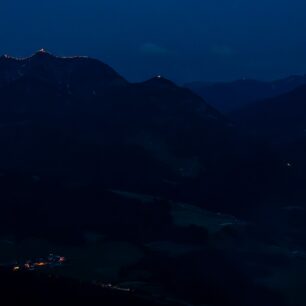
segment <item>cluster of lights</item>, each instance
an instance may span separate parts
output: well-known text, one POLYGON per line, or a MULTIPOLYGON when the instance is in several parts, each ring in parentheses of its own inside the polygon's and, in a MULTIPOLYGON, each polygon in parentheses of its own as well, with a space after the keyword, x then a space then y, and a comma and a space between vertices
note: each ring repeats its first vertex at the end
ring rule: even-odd
POLYGON ((56 256, 52 254, 50 254, 46 260, 41 259, 37 261, 33 262, 32 261, 28 261, 23 265, 15 265, 12 269, 13 272, 17 272, 23 269, 24 270, 35 270, 35 268, 47 267, 47 266, 51 267, 55 264, 59 264, 59 265, 63 264, 66 260, 66 258, 62 256, 56 256))

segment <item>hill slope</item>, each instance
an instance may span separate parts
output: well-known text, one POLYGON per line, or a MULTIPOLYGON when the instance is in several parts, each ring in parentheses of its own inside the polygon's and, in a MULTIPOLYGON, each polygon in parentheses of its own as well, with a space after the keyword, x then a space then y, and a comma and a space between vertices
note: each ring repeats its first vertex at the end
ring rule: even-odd
POLYGON ((211 83, 197 82, 186 84, 186 87, 189 88, 201 96, 219 110, 226 113, 238 110, 248 105, 261 100, 274 97, 290 91, 306 83, 306 76, 292 76, 290 77, 270 82, 259 81, 250 79, 240 80, 229 82, 211 83))

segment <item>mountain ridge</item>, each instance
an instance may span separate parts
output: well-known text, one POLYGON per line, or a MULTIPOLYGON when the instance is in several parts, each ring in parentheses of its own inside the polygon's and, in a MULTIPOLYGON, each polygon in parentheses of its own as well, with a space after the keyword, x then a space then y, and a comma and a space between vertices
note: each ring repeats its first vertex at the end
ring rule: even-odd
POLYGON ((151 186, 167 181, 182 180, 198 176, 204 168, 214 167, 221 156, 227 155, 230 148, 227 144, 231 131, 227 120, 200 97, 189 90, 176 85, 171 81, 159 76, 140 83, 130 83, 124 79, 114 70, 100 61, 87 58, 60 58, 41 51, 29 58, 18 60, 3 57, 0 64, 0 80, 8 75, 12 77, 0 87, 0 139, 3 149, 0 155, 0 167, 9 168, 31 169, 37 173, 54 174, 74 180, 101 180, 108 183, 114 181, 122 183, 120 177, 130 177, 128 184, 135 180, 135 184, 151 186))
POLYGON ((18 58, 7 56, 2 56, 0 60, 0 86, 4 86, 23 77, 34 77, 59 86, 65 87, 71 93, 78 95, 102 94, 106 89, 125 86, 129 83, 113 69, 104 63, 96 59, 81 56, 65 57, 56 56, 43 50, 40 50, 29 57, 23 58, 18 58), (79 87, 81 82, 82 88, 82 92, 79 87))

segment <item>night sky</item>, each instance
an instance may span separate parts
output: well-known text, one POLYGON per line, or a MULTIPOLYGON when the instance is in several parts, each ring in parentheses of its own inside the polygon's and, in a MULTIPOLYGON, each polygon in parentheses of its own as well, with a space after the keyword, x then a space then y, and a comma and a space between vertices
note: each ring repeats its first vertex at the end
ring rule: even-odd
POLYGON ((244 77, 267 79, 282 77, 287 75, 306 72, 306 0, 121 0, 11 0, 0 2, 0 53, 18 56, 27 56, 42 47, 58 55, 88 55, 98 58, 114 67, 117 71, 131 81, 143 80, 157 74, 161 74, 180 83, 196 80, 214 81, 219 80, 229 80, 244 77))

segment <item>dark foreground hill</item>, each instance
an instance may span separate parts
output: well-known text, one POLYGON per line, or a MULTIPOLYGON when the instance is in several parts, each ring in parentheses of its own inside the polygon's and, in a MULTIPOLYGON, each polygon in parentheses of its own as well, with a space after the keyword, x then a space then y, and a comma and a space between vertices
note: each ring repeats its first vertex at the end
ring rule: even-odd
MULTIPOLYGON (((31 305, 36 306, 41 305, 48 306, 54 305, 65 306, 69 305, 86 306, 93 306, 97 305, 106 306, 115 306, 119 305, 134 306, 157 306, 162 304, 150 300, 150 298, 144 298, 138 297, 132 293, 126 293, 104 289, 90 283, 82 282, 69 279, 52 276, 36 273, 14 273, 1 268, 0 273, 1 298, 2 304, 6 306, 21 305, 31 305)), ((169 302, 162 305, 176 305, 169 302)))
MULTIPOLYGON (((275 208, 272 213, 274 222, 267 220, 258 226, 222 213, 213 213, 186 203, 179 203, 152 196, 117 191, 103 190, 100 186, 72 187, 64 186, 43 178, 9 175, 2 174, 0 181, 2 209, 0 219, 0 265, 40 258, 50 252, 63 255, 67 258, 67 265, 51 271, 52 275, 62 275, 88 281, 113 282, 122 286, 134 289, 136 295, 109 295, 107 291, 100 292, 85 283, 56 278, 51 280, 43 275, 32 274, 0 274, 0 284, 4 283, 1 288, 15 301, 21 298, 47 305, 56 299, 78 301, 82 303, 88 299, 94 305, 102 299, 107 301, 106 305, 133 305, 150 305, 146 300, 144 304, 139 304, 138 293, 145 294, 148 300, 174 301, 174 305, 185 302, 190 305, 243 306, 281 306, 290 304, 282 304, 282 284, 286 284, 288 268, 294 270, 299 263, 303 272, 305 268, 303 252, 292 255, 291 241, 283 242, 283 237, 302 240, 305 236, 305 228, 302 214, 298 224, 294 218, 294 228, 287 224, 292 213, 275 208), (280 270, 281 283, 275 287, 268 282, 280 270), (274 223, 276 218, 283 218, 284 223, 279 225, 281 232, 276 231, 274 223), (42 303, 49 295, 53 294, 46 303, 42 303)), ((291 297, 290 287, 286 292, 287 298, 291 297)), ((300 278, 296 278, 295 283, 300 284, 300 278)))

